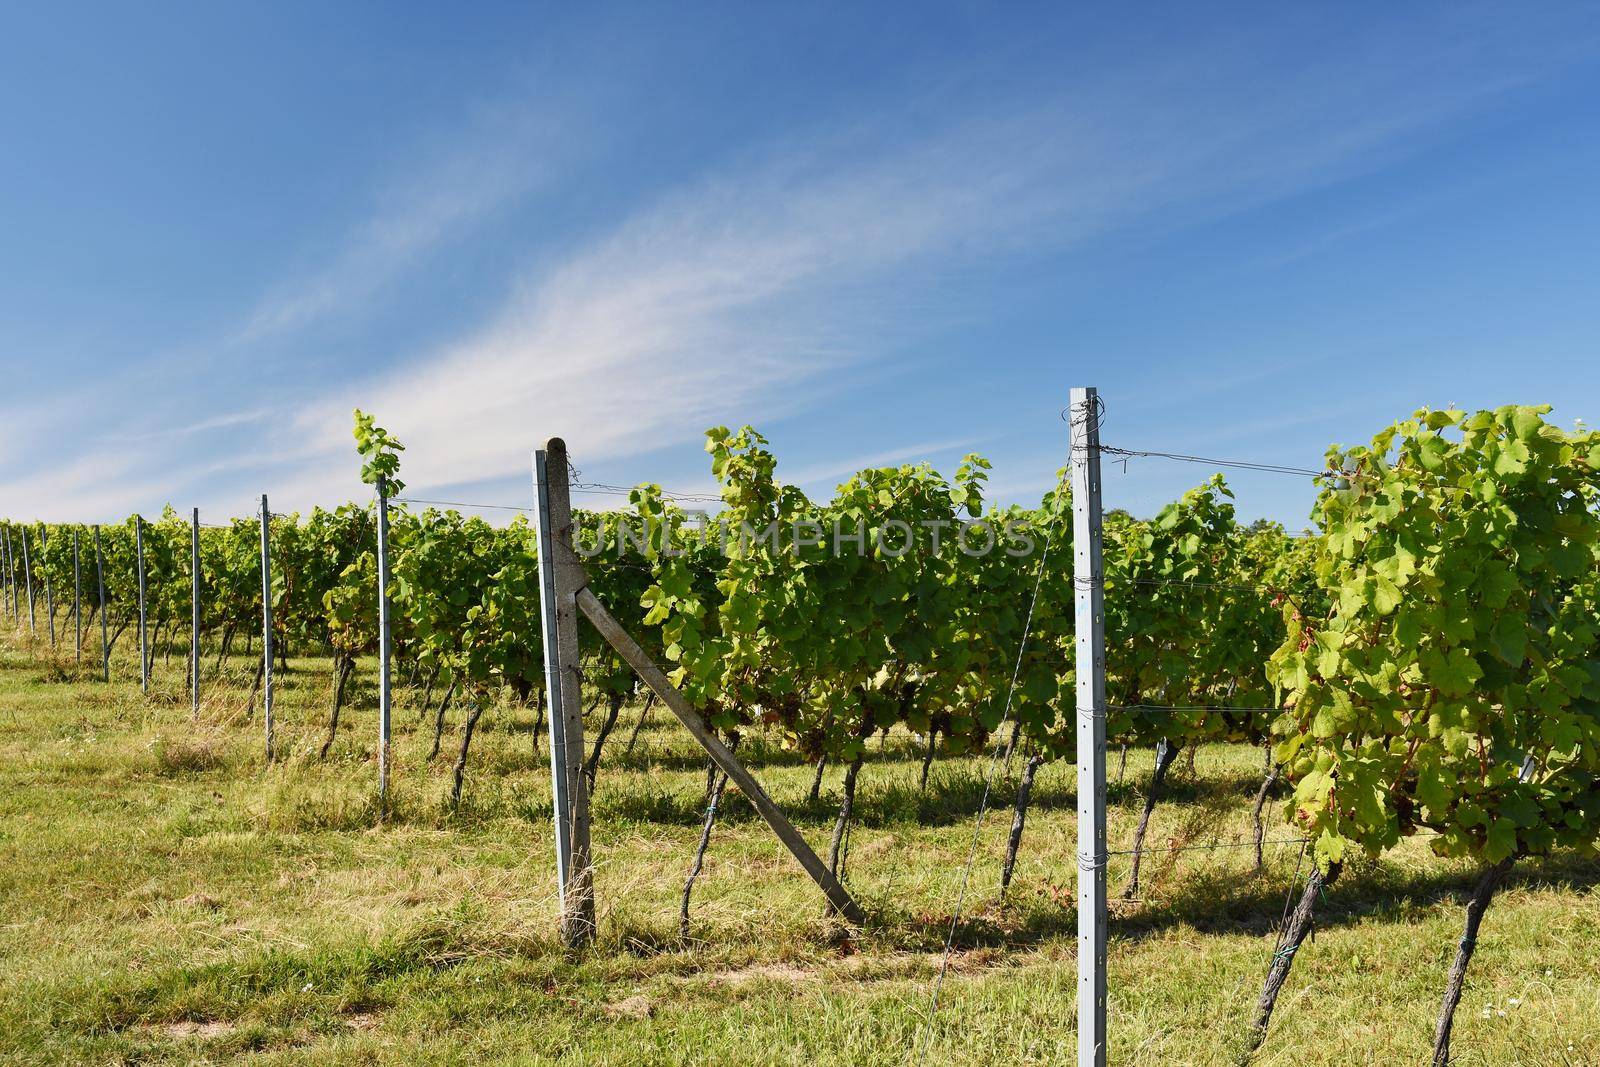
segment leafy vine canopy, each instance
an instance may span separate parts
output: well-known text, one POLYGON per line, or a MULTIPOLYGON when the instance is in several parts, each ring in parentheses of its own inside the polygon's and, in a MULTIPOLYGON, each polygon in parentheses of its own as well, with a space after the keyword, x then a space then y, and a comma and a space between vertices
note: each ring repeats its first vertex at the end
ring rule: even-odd
POLYGON ((1565 846, 1593 852, 1600 820, 1600 644, 1600 435, 1581 427, 1567 431, 1548 421, 1549 406, 1507 406, 1491 411, 1425 410, 1380 432, 1368 446, 1329 450, 1330 471, 1312 513, 1325 534, 1314 574, 1331 605, 1321 617, 1286 604, 1287 637, 1267 667, 1290 712, 1278 722, 1279 754, 1294 781, 1293 816, 1314 840, 1319 860, 1338 863, 1353 847, 1373 856, 1423 827, 1438 834, 1432 845, 1439 854, 1472 856, 1488 863, 1565 846))

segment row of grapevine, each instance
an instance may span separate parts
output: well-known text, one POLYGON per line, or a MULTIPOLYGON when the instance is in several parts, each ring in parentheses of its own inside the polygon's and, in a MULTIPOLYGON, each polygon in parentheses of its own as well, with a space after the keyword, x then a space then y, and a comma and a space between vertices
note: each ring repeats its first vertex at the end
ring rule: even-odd
MULTIPOLYGON (((864 471, 841 486, 833 502, 817 505, 775 479, 776 464, 762 437, 748 429, 711 432, 713 467, 725 489, 724 524, 758 534, 731 538, 726 550, 700 534, 656 487, 640 487, 627 510, 577 515, 591 586, 637 636, 676 667, 673 678, 725 733, 764 729, 809 758, 854 763, 873 735, 903 725, 956 754, 973 751, 999 726, 1032 583, 1042 577, 1042 593, 1009 715, 1029 749, 1070 755, 1072 736, 1060 711, 1071 690, 1070 543, 1058 517, 1067 493, 1054 490, 1036 509, 984 507, 985 460, 970 456, 949 483, 926 465, 864 471), (788 535, 806 527, 844 533, 845 549, 788 535)), ((397 656, 401 673, 431 677, 481 698, 500 686, 529 701, 542 689, 535 536, 523 516, 500 528, 454 511, 398 507, 391 509, 397 656)), ((375 508, 348 504, 271 519, 272 613, 277 656, 323 653, 341 679, 377 647, 375 508)), ((1204 603, 1178 589, 1140 597, 1140 608, 1113 619, 1113 631, 1128 633, 1115 688, 1125 705, 1159 697, 1261 705, 1263 650, 1276 644, 1282 625, 1274 610, 1239 610, 1223 595, 1204 603), (1221 640, 1187 641, 1214 606, 1221 640)), ((1250 580, 1296 551, 1297 543, 1275 527, 1246 533, 1234 521, 1225 486, 1217 478, 1148 522, 1113 516, 1108 586, 1225 568, 1250 580)), ((169 507, 160 518, 98 527, 112 642, 138 620, 134 529, 141 528, 151 648, 188 623, 190 522, 169 507)), ((200 529, 201 624, 225 655, 260 626, 259 519, 200 529)), ((7 542, 31 547, 30 574, 23 576, 20 547, 6 567, 8 581, 74 589, 73 526, 7 524, 7 542)), ((1188 741, 1260 735, 1263 729, 1219 713, 1123 714, 1116 732, 1131 744, 1168 734, 1188 741)), ((582 644, 596 660, 585 678, 608 695, 632 690, 628 675, 593 634, 582 644)), ((67 625, 71 601, 57 596, 53 611, 67 625)), ((94 624, 99 600, 84 597, 86 624, 94 624)))
POLYGON ((1351 856, 1377 857, 1411 835, 1427 835, 1437 855, 1473 858, 1480 867, 1436 1028, 1434 1063, 1447 1063, 1454 1013, 1482 919, 1496 889, 1515 861, 1568 848, 1592 858, 1600 844, 1600 432, 1563 430, 1547 421, 1548 407, 1508 406, 1492 411, 1426 410, 1379 433, 1368 446, 1329 450, 1329 466, 1344 473, 1321 491, 1311 516, 1325 531, 1314 572, 1328 607, 1314 612, 1287 605, 1287 638, 1270 659, 1267 678, 1281 691, 1286 712, 1272 724, 1287 777, 1296 787, 1289 814, 1312 840, 1317 864, 1269 975, 1257 1031, 1262 1030, 1295 953, 1309 932, 1316 902, 1351 856))
MULTIPOLYGON (((1256 1024, 1258 1041, 1324 887, 1334 883, 1348 853, 1376 856, 1413 833, 1428 832, 1439 855, 1476 857, 1485 866, 1440 1022, 1440 1054, 1483 909, 1512 861, 1566 847, 1594 852, 1600 821, 1600 436, 1555 427, 1543 408, 1509 407, 1490 412, 1425 411, 1380 433, 1368 447, 1334 451, 1312 518, 1321 535, 1295 538, 1274 524, 1240 525, 1223 478, 1213 477, 1146 521, 1114 511, 1104 524, 1108 731, 1113 743, 1157 750, 1127 893, 1138 892, 1138 853, 1166 774, 1181 749, 1215 741, 1276 742, 1265 786, 1280 772, 1295 791, 1284 812, 1312 841, 1318 865, 1273 962, 1256 1024)), ((1006 724, 1026 761, 1010 849, 1019 842, 1032 774, 1042 761, 1075 756, 1071 543, 1062 484, 1031 508, 988 501, 986 460, 969 455, 950 479, 925 464, 863 470, 821 502, 782 482, 766 439, 748 427, 708 431, 707 447, 723 503, 712 538, 656 486, 639 486, 626 509, 576 516, 591 587, 726 737, 760 734, 818 764, 847 768, 830 861, 836 873, 869 740, 890 730, 910 731, 934 752, 972 753, 1006 724)), ((501 528, 454 512, 392 510, 398 670, 477 706, 499 687, 528 702, 542 697, 536 537, 522 517, 501 528)), ((328 740, 335 738, 345 679, 376 643, 374 508, 352 504, 273 520, 274 618, 279 649, 330 655, 336 676, 328 740)), ((201 531, 203 618, 225 648, 260 619, 256 522, 201 531)), ((187 619, 189 526, 171 510, 143 528, 150 617, 157 634, 187 619)), ((7 525, 8 587, 74 588, 71 527, 7 525)), ((106 607, 114 634, 125 633, 136 594, 133 521, 101 529, 106 607)), ((634 679, 594 633, 584 633, 585 683, 606 707, 589 773, 634 679)), ((399 493, 399 443, 358 412, 357 437, 369 483, 381 475, 399 493)))

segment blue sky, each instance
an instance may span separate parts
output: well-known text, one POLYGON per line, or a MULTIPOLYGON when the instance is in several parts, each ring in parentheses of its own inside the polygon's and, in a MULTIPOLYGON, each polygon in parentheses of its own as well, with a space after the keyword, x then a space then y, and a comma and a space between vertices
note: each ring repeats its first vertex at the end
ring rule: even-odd
MULTIPOLYGON (((705 426, 751 422, 772 438, 784 475, 818 494, 859 466, 928 458, 947 471, 966 450, 991 457, 999 496, 1035 500, 1063 461, 1067 429, 1057 416, 1072 385, 1098 385, 1107 405, 1106 444, 1316 466, 1329 443, 1358 441, 1421 405, 1554 402, 1559 420, 1600 420, 1600 10, 1573 6, 1185 5, 1074 11, 1062 5, 441 5, 164 4, 156 6, 8 4, 0 70, 0 514, 88 522, 174 505, 242 515, 263 490, 283 509, 359 496, 348 414, 359 404, 403 438, 413 495, 516 504, 529 500, 528 451, 549 435, 565 436, 587 480, 706 490, 705 426)), ((1146 459, 1110 469, 1106 504, 1149 513, 1207 471, 1146 459)), ((1241 514, 1302 523, 1313 489, 1300 478, 1234 474, 1241 514)))

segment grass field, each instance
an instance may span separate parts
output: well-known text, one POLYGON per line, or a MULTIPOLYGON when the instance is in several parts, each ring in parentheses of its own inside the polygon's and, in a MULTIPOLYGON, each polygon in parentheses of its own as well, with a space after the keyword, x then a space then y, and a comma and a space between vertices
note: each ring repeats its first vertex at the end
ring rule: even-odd
MULTIPOLYGON (((866 930, 849 930, 825 916, 820 897, 740 796, 728 797, 694 901, 692 943, 677 940, 677 902, 700 824, 705 760, 659 708, 630 756, 623 753, 638 709, 626 710, 599 773, 593 813, 601 935, 593 950, 567 955, 555 944, 548 763, 533 751, 526 709, 489 708, 474 741, 460 811, 447 803, 457 731, 435 761, 411 693, 397 707, 394 814, 377 826, 370 669, 329 760, 316 760, 331 681, 323 661, 295 660, 279 694, 284 760, 263 771, 260 721, 244 714, 250 667, 241 658, 209 685, 200 723, 191 721, 180 655, 159 666, 150 698, 141 697, 130 660, 107 687, 5 627, 0 650, 0 1055, 6 1062, 539 1063, 912 1064, 975 821, 984 770, 977 760, 941 759, 923 795, 911 738, 893 738, 866 762, 849 856, 848 884, 874 915, 866 930)), ((1118 1064, 1230 1064, 1271 955, 1274 929, 1302 853, 1294 844, 1275 846, 1258 874, 1248 847, 1158 853, 1147 858, 1143 898, 1115 912, 1111 939, 1111 1060, 1118 1064)), ((1433 858, 1417 840, 1383 863, 1350 867, 1325 904, 1316 938, 1299 956, 1258 1064, 1424 1063, 1471 870, 1433 858)), ((1015 781, 998 785, 972 875, 968 914, 924 1054, 928 1063, 1064 1063, 1074 1056, 1073 769, 1054 765, 1041 772, 1013 891, 1002 908, 995 894, 1015 781)), ((1458 1064, 1600 1064, 1600 870, 1561 862, 1520 869, 1488 914, 1456 1026, 1458 1064)), ((1191 778, 1180 760, 1172 800, 1156 811, 1152 846, 1246 841, 1261 753, 1242 746, 1203 749, 1191 778)), ((811 768, 748 742, 744 754, 821 853, 837 807, 840 772, 830 770, 820 804, 806 804, 811 768)), ((1125 781, 1112 787, 1111 847, 1126 847, 1152 757, 1133 752, 1125 781)), ((1113 858, 1111 885, 1121 885, 1126 857, 1113 858)))

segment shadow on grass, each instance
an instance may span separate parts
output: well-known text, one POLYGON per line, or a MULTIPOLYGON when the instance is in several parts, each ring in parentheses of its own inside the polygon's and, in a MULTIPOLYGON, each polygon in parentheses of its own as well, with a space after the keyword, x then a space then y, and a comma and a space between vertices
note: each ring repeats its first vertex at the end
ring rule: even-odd
POLYGON ((49 1012, 51 1024, 91 1033, 107 1033, 151 1023, 235 1019, 254 1015, 302 1017, 330 1004, 342 1012, 382 1007, 389 998, 388 984, 415 975, 431 975, 485 958, 562 961, 564 957, 556 941, 527 930, 496 928, 466 902, 459 906, 427 917, 374 941, 326 948, 252 949, 220 962, 164 968, 151 973, 123 972, 56 997, 49 1012))
MULTIPOLYGON (((863 768, 854 809, 856 825, 873 830, 907 826, 948 827, 971 820, 985 804, 985 775, 974 767, 947 767, 935 771, 924 790, 910 776, 885 779, 871 760, 863 768)), ((698 825, 703 821, 705 802, 701 791, 692 787, 676 791, 607 790, 606 772, 629 764, 602 764, 594 800, 597 816, 666 825, 698 825)), ((1260 781, 1248 775, 1226 774, 1210 778, 1185 779, 1168 784, 1162 795, 1162 805, 1189 806, 1234 801, 1253 794, 1260 781)), ((825 788, 816 801, 778 797, 780 806, 794 822, 810 826, 832 825, 842 798, 837 788, 825 788)), ((1069 777, 1054 775, 1035 784, 1030 809, 1036 811, 1073 811, 1077 804, 1076 792, 1069 777)), ((760 818, 745 796, 731 789, 719 807, 719 820, 736 823, 760 818)), ((1015 802, 1017 777, 997 777, 986 797, 988 810, 1009 809, 1015 802)), ((707 757, 687 754, 670 759, 655 757, 641 764, 663 770, 704 771, 707 757)), ((797 758, 782 762, 760 758, 746 758, 746 764, 760 781, 766 769, 801 764, 797 758)), ((1144 795, 1127 784, 1108 789, 1108 802, 1115 806, 1144 795)))
MULTIPOLYGON (((1303 881, 1292 886, 1275 870, 1259 874, 1234 870, 1194 873, 1184 877, 1153 906, 1136 906, 1110 916, 1111 937, 1133 942, 1152 939, 1176 927, 1206 934, 1240 934, 1263 937, 1278 929, 1288 893, 1298 893, 1303 881)), ((1323 929, 1355 925, 1375 919, 1399 924, 1422 921, 1443 900, 1461 905, 1476 885, 1481 872, 1454 864, 1450 870, 1408 870, 1389 863, 1370 863, 1346 871, 1317 910, 1316 924, 1323 929)), ((1068 888, 1015 886, 1006 904, 999 908, 991 898, 964 919, 953 943, 957 948, 1022 947, 1077 935, 1077 911, 1068 888)), ((1600 886, 1600 865, 1571 854, 1515 867, 1502 892, 1530 886, 1582 893, 1600 886)), ((938 947, 949 929, 950 914, 895 915, 891 910, 879 910, 874 923, 887 931, 896 927, 926 948, 928 934, 936 934, 938 947)))

